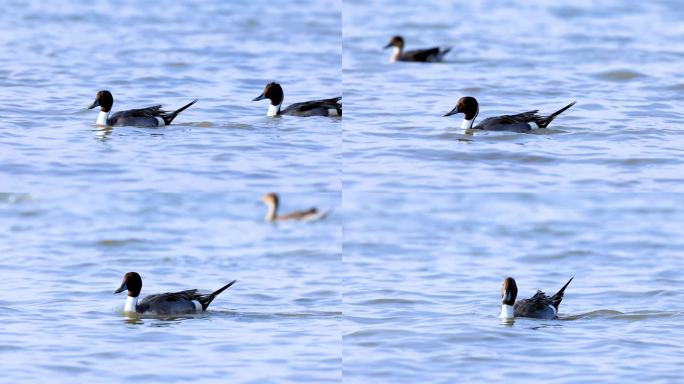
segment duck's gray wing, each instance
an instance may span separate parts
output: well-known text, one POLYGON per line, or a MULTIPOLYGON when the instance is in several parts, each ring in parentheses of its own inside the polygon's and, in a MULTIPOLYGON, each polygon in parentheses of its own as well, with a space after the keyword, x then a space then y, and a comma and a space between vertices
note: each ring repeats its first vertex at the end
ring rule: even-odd
POLYGON ((339 100, 341 100, 341 97, 336 97, 334 98, 324 99, 307 101, 305 102, 295 103, 287 107, 285 110, 293 109, 297 109, 303 111, 304 111, 320 107, 334 108, 341 107, 339 100))
POLYGON ((196 99, 174 111, 167 111, 163 109, 161 105, 157 105, 145 108, 116 112, 108 120, 109 125, 129 125, 152 126, 158 126, 160 122, 157 118, 161 118, 164 124, 160 125, 170 125, 177 115, 197 102, 198 100, 196 99))
POLYGON ((450 49, 449 47, 442 52, 439 47, 433 47, 433 48, 413 50, 407 51, 400 56, 399 60, 406 61, 431 62, 429 61, 439 61, 443 55, 445 55, 450 49))
POLYGON ((170 314, 193 313, 197 310, 192 300, 197 300, 198 295, 196 289, 177 292, 149 295, 142 300, 138 305, 138 312, 144 313, 147 312, 153 312, 159 314, 170 314))
POLYGON ((541 291, 538 291, 533 297, 516 302, 514 306, 514 313, 516 317, 525 317, 547 319, 552 319, 556 317, 555 311, 550 306, 552 303, 551 299, 541 291))
POLYGON ((138 117, 151 117, 153 118, 169 112, 163 110, 161 105, 156 105, 148 107, 139 109, 133 109, 125 111, 118 112, 114 115, 121 113, 123 116, 138 117))
POLYGON ((302 211, 296 211, 288 213, 283 215, 279 215, 278 218, 280 220, 298 220, 303 219, 309 216, 317 214, 318 212, 317 208, 313 207, 309 209, 302 211))
POLYGON ((474 129, 493 131, 529 132, 531 129, 529 122, 534 122, 539 117, 538 110, 535 110, 513 115, 505 115, 487 118, 481 121, 474 129))
POLYGON ((302 115, 317 115, 328 116, 330 108, 337 110, 338 115, 341 115, 342 109, 342 105, 338 102, 342 99, 340 97, 326 99, 314 100, 292 104, 280 112, 280 114, 292 114, 294 113, 302 115))
POLYGON ((130 125, 139 126, 158 126, 159 124, 157 117, 164 117, 167 112, 162 109, 161 105, 151 106, 151 107, 121 111, 116 112, 111 115, 108 120, 108 124, 112 126, 126 126, 130 125))

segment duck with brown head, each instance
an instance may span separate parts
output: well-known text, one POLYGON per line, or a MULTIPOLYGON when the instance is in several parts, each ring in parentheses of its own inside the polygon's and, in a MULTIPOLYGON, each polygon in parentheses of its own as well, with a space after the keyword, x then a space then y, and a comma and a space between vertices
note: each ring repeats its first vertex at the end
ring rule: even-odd
POLYGON ((495 131, 505 131, 523 133, 527 133, 540 128, 547 128, 550 123, 559 115, 566 110, 575 105, 575 101, 547 116, 539 115, 537 110, 522 113, 514 115, 504 115, 487 118, 477 125, 473 126, 475 119, 479 113, 479 102, 473 97, 468 96, 460 98, 453 109, 444 115, 445 117, 460 113, 465 115, 460 127, 466 134, 472 130, 495 131))
POLYGON ((508 277, 503 280, 501 291, 502 291, 502 308, 500 316, 502 318, 514 318, 514 308, 515 300, 517 296, 517 286, 515 281, 512 277, 508 277))
POLYGON ((386 49, 392 47, 392 53, 390 59, 391 62, 401 61, 418 62, 438 62, 442 61, 444 56, 451 50, 451 47, 443 47, 445 48, 436 47, 425 49, 420 49, 408 51, 404 51, 404 46, 405 44, 404 39, 400 36, 393 36, 384 48, 386 49))
POLYGON ((198 101, 197 99, 174 111, 170 112, 161 109, 161 105, 158 105, 145 108, 120 111, 110 115, 114 100, 112 94, 107 90, 102 90, 97 92, 95 101, 90 105, 88 109, 92 109, 99 106, 100 110, 96 121, 96 125, 101 126, 127 126, 150 127, 156 127, 170 125, 177 115, 198 101))
POLYGON ((269 107, 267 113, 268 118, 283 115, 287 115, 304 117, 315 116, 342 116, 342 104, 340 103, 341 97, 308 101, 299 103, 292 104, 282 110, 281 108, 284 98, 284 93, 281 85, 275 82, 271 82, 266 85, 262 93, 251 101, 257 101, 267 99, 270 101, 269 107))
POLYGON ((298 220, 307 221, 323 219, 327 216, 327 212, 319 212, 317 208, 313 207, 302 211, 295 211, 285 214, 279 216, 277 212, 279 207, 279 198, 276 193, 270 192, 261 197, 261 201, 267 205, 268 209, 265 218, 266 222, 287 221, 293 221, 298 220))
POLYGON ((195 289, 188 290, 172 293, 165 293, 146 296, 142 301, 137 302, 142 288, 142 280, 140 275, 135 272, 129 272, 124 275, 123 282, 119 288, 114 291, 115 294, 120 292, 127 291, 127 296, 124 308, 124 313, 133 314, 172 315, 188 314, 205 311, 213 300, 217 296, 236 282, 236 279, 225 285, 219 289, 209 294, 201 294, 195 289))
POLYGON ((502 294, 502 305, 500 318, 505 319, 511 319, 515 317, 524 317, 542 319, 558 319, 558 308, 563 298, 565 290, 573 279, 572 277, 557 293, 552 296, 548 296, 543 292, 538 290, 534 296, 528 299, 516 301, 518 290, 515 280, 511 277, 506 277, 503 281, 501 290, 502 294))

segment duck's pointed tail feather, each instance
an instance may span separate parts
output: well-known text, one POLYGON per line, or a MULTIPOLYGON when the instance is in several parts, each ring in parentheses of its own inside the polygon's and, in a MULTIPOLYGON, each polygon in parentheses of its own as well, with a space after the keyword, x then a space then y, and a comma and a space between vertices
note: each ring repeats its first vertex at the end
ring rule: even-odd
POLYGON ((576 104, 576 101, 574 101, 569 104, 548 116, 546 117, 540 126, 543 128, 545 128, 559 115, 576 104))
POLYGON ((567 288, 570 283, 574 278, 574 276, 568 280, 568 281, 556 294, 552 296, 552 303, 556 309, 557 309, 563 298, 565 289, 567 288))
POLYGON ((233 285, 238 280, 234 280, 217 290, 210 294, 202 296, 202 297, 197 300, 201 303, 201 304, 203 308, 205 311, 210 304, 215 298, 216 297, 224 291, 233 285))
POLYGON ((182 107, 170 113, 163 115, 162 117, 164 120, 166 125, 169 125, 173 120, 179 114, 194 104, 199 100, 197 98, 189 103, 182 107))

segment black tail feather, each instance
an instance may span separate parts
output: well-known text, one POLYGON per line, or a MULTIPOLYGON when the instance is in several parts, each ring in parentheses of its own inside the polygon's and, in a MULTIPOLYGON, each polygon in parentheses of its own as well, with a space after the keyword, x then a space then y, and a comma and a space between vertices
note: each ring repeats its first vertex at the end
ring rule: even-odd
POLYGON ((555 112, 548 116, 541 122, 540 126, 541 128, 545 128, 559 115, 571 107, 576 104, 576 101, 571 102, 571 103, 555 112))
POLYGON ((233 281, 227 284, 221 288, 208 295, 204 295, 198 299, 203 308, 203 310, 206 310, 212 301, 220 294, 225 290, 232 286, 238 280, 233 280, 233 281))
POLYGON ((165 114, 161 116, 164 120, 166 125, 170 125, 170 123, 174 120, 176 116, 194 104, 199 100, 197 99, 196 99, 191 102, 180 108, 170 113, 165 114))
POLYGON ((552 296, 551 301, 552 299, 552 305, 557 309, 563 298, 565 289, 567 288, 570 283, 574 278, 574 276, 569 279, 569 280, 556 294, 552 296))

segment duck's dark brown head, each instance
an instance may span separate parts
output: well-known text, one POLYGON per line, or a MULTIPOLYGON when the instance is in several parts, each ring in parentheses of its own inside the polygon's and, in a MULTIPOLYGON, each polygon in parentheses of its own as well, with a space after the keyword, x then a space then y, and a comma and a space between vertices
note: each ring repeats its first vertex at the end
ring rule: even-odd
POLYGON ((128 290, 128 296, 134 297, 138 297, 141 291, 142 285, 142 281, 141 277, 138 273, 134 272, 129 272, 124 275, 123 281, 121 285, 118 289, 114 291, 115 294, 128 290))
POLYGON ((479 105, 477 101, 474 97, 466 96, 459 99, 455 107, 449 112, 444 115, 445 117, 453 115, 458 113, 462 113, 466 116, 464 118, 467 120, 473 120, 477 115, 479 111, 479 105))
POLYGON ((400 48, 398 49, 403 50, 404 46, 404 39, 400 36, 397 35, 392 37, 389 42, 384 48, 385 49, 395 46, 394 47, 400 48))
POLYGON ((277 194, 273 192, 270 192, 261 197, 261 201, 269 205, 273 205, 277 207, 279 203, 279 199, 277 194))
POLYGON ((266 85, 262 94, 253 99, 252 101, 257 101, 265 99, 269 99, 271 102, 271 104, 277 106, 281 104, 284 98, 284 94, 282 88, 277 82, 271 82, 266 85))
POLYGON ((91 109, 100 106, 103 112, 110 112, 113 104, 113 97, 111 93, 107 90, 102 90, 97 92, 95 101, 91 105, 88 109, 91 109))
POLYGON ((507 305, 514 305, 518 293, 517 286, 515 280, 511 277, 506 277, 503 281, 501 290, 502 292, 502 304, 507 305))

